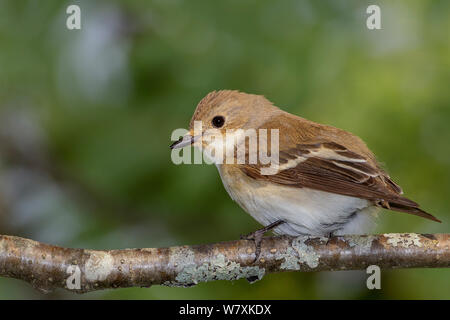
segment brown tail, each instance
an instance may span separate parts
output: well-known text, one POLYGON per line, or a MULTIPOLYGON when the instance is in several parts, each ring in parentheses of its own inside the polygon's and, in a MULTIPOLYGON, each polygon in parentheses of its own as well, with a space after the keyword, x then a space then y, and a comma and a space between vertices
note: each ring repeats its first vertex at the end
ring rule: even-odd
POLYGON ((396 211, 403 212, 415 215, 434 221, 441 223, 441 221, 432 215, 420 209, 418 204, 408 199, 401 197, 402 201, 396 202, 398 201, 392 201, 394 202, 389 201, 389 209, 396 211), (407 204, 404 203, 407 202, 407 204))

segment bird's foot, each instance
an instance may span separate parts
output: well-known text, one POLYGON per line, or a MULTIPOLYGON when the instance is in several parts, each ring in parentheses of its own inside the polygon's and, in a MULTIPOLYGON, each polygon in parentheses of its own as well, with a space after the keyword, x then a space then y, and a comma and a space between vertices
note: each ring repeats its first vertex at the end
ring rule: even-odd
POLYGON ((334 235, 333 232, 330 232, 328 235, 327 242, 326 240, 326 245, 328 245, 331 239, 334 235))
POLYGON ((245 240, 253 240, 255 244, 255 258, 253 262, 254 263, 257 261, 260 255, 261 251, 261 245, 262 239, 265 233, 285 222, 282 220, 278 220, 264 227, 246 235, 242 235, 241 234, 240 239, 245 240))

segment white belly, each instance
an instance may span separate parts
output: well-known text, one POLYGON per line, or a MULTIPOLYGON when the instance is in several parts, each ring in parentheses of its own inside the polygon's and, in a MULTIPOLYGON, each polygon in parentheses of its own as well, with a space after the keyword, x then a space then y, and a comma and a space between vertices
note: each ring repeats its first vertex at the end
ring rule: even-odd
POLYGON ((371 213, 371 204, 368 200, 309 189, 283 186, 252 179, 243 174, 236 179, 236 172, 229 174, 218 166, 224 185, 231 197, 235 201, 256 220, 264 226, 281 219, 286 222, 277 227, 274 232, 280 234, 297 235, 301 234, 320 235, 327 235, 332 232, 336 234, 363 233, 371 224, 371 213))

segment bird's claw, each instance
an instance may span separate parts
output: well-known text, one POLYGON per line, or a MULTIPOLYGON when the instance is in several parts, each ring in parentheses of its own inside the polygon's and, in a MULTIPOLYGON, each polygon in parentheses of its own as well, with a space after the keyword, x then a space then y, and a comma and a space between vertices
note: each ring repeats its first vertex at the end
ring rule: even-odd
POLYGON ((255 244, 255 257, 252 263, 255 263, 259 258, 261 251, 261 244, 264 234, 269 231, 285 222, 282 220, 278 220, 264 227, 246 235, 240 235, 240 239, 243 240, 252 240, 255 244))

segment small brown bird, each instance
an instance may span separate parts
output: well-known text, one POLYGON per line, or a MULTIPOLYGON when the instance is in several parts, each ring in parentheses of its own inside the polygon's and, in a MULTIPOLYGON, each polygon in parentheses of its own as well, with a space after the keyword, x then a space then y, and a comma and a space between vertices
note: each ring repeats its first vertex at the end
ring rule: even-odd
MULTIPOLYGON (((330 126, 316 123, 283 111, 262 96, 227 90, 211 92, 200 101, 191 120, 189 133, 173 144, 171 148, 180 148, 192 144, 207 150, 212 146, 217 147, 210 139, 206 139, 208 130, 214 129, 224 135, 231 134, 242 140, 242 135, 231 133, 233 129, 268 129, 279 129, 279 150, 278 169, 275 174, 262 174, 261 169, 266 166, 259 161, 255 163, 216 163, 223 183, 230 196, 247 212, 265 227, 248 236, 259 241, 265 232, 272 228, 276 234, 328 236, 334 234, 363 234, 371 224, 377 207, 408 213, 439 222, 437 218, 419 208, 417 203, 402 196, 402 190, 378 164, 374 155, 360 138, 346 131, 330 126), (198 133, 193 132, 195 121, 202 121, 202 131, 198 133)), ((245 160, 249 160, 248 141, 245 160)))

